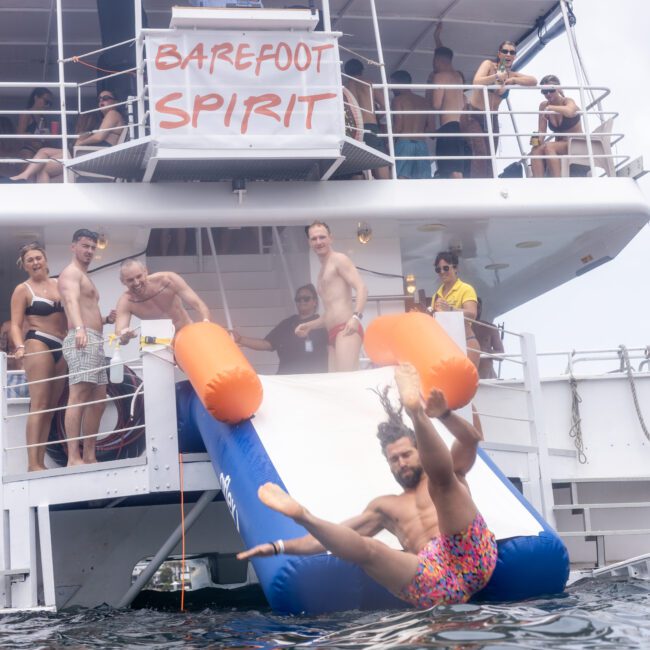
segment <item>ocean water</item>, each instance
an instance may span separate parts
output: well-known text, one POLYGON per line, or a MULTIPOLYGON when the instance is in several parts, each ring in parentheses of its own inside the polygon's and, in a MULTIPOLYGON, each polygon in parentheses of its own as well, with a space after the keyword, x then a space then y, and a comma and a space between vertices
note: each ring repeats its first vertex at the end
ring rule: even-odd
POLYGON ((418 612, 350 612, 312 617, 278 616, 265 609, 246 609, 216 608, 182 613, 148 609, 117 610, 106 607, 68 611, 55 614, 41 613, 0 616, 0 647, 40 649, 71 648, 79 649, 142 648, 161 649, 184 648, 228 648, 234 650, 297 648, 359 649, 402 649, 449 648, 455 650, 474 650, 479 648, 582 649, 593 648, 619 650, 630 648, 650 648, 650 581, 631 579, 606 579, 573 585, 563 596, 514 604, 464 605, 446 606, 418 612))

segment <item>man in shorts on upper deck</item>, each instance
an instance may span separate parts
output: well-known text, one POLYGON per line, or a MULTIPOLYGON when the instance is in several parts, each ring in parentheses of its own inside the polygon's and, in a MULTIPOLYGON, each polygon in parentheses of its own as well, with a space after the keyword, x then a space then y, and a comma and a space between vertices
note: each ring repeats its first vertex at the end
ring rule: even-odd
POLYGON ((317 289, 323 305, 323 314, 314 320, 298 325, 295 331, 296 335, 304 338, 313 330, 325 326, 328 333, 328 360, 329 372, 358 370, 359 358, 363 336, 363 329, 361 322, 367 297, 367 288, 353 262, 345 254, 334 251, 332 247, 332 238, 329 226, 323 222, 315 221, 306 230, 310 246, 320 260, 321 268, 318 278, 317 289), (355 301, 353 307, 352 292, 353 288, 355 292, 355 301))
POLYGON ((402 404, 413 424, 414 431, 405 426, 401 416, 402 408, 395 409, 388 398, 388 387, 379 395, 389 420, 380 424, 377 434, 392 473, 404 490, 401 494, 381 496, 373 500, 360 515, 338 524, 319 519, 275 484, 267 483, 259 488, 258 496, 267 506, 284 514, 306 528, 309 534, 303 537, 261 544, 238 555, 240 559, 269 556, 280 553, 308 555, 329 551, 341 559, 358 564, 369 576, 415 608, 428 608, 441 604, 465 603, 487 584, 496 566, 497 548, 494 535, 488 528, 471 496, 465 476, 474 464, 481 435, 475 427, 449 410, 443 392, 433 388, 424 405, 421 397, 419 377, 413 365, 404 364, 396 369, 395 376, 402 404), (385 528, 395 534, 405 551, 390 548, 372 537, 385 528), (455 439, 450 450, 436 431, 430 417, 441 420, 455 439))
POLYGON ((103 341, 103 323, 114 323, 114 313, 103 319, 99 307, 99 294, 88 274, 88 268, 94 257, 99 234, 87 229, 79 229, 72 235, 72 260, 59 275, 58 284, 69 328, 63 344, 63 354, 69 369, 69 393, 68 406, 65 413, 65 428, 68 441, 68 466, 96 462, 96 437, 90 437, 83 440, 83 454, 80 453, 80 441, 75 439, 81 435, 82 421, 84 435, 91 436, 97 434, 105 403, 85 404, 106 398, 107 377, 103 341))

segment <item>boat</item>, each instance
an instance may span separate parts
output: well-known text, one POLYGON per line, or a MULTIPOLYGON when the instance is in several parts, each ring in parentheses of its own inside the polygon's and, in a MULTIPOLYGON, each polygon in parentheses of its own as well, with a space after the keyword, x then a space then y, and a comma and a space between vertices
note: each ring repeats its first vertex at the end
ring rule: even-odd
MULTIPOLYGON (((366 319, 397 312, 433 293, 431 262, 437 250, 450 249, 461 256, 463 277, 479 290, 488 320, 614 258, 647 222, 650 209, 635 180, 643 165, 610 148, 620 137, 606 87, 590 85, 581 67, 573 32, 574 9, 567 0, 490 0, 410 0, 397 7, 385 0, 333 0, 289 9, 276 0, 230 6, 176 6, 169 0, 124 2, 56 0, 6 1, 0 26, 2 115, 16 119, 31 87, 48 86, 59 101, 47 114, 61 129, 39 134, 45 144, 70 137, 73 118, 89 110, 98 89, 114 88, 129 119, 118 144, 73 156, 63 148, 61 183, 0 184, 4 306, 22 275, 11 267, 17 247, 35 238, 45 243, 54 274, 68 262, 71 232, 85 226, 102 234, 92 275, 107 310, 122 292, 117 267, 122 259, 139 256, 151 270, 178 271, 210 306, 214 322, 260 336, 293 310, 294 286, 318 274, 304 239, 304 227, 316 218, 330 223, 338 246, 361 268, 371 295, 366 319), (530 111, 518 109, 517 93, 539 92, 539 87, 516 88, 502 113, 501 149, 490 149, 493 178, 349 180, 343 178, 394 163, 393 114, 386 110, 388 155, 361 142, 358 122, 345 123, 340 61, 361 56, 376 90, 389 98, 389 71, 406 67, 414 77, 413 91, 426 92, 436 24, 445 24, 444 38, 466 80, 505 37, 517 44, 521 67, 553 37, 568 37, 580 84, 566 87, 581 100, 584 130, 571 159, 584 175, 542 179, 499 177, 508 164, 528 161, 528 140, 534 133, 530 111), (186 80, 211 67, 229 81, 202 80, 202 93, 184 96, 186 80), (283 94, 281 73, 306 73, 305 95, 283 94), (322 62, 328 76, 322 87, 311 73, 322 62)), ((201 441, 179 435, 177 404, 194 413, 172 364, 167 323, 142 322, 143 355, 134 342, 121 355, 136 377, 128 387, 115 387, 114 404, 128 396, 140 416, 123 422, 120 406, 110 406, 102 422, 107 456, 99 464, 68 468, 56 465, 61 430, 55 426, 48 471, 27 473, 24 424, 29 398, 2 396, 2 480, 1 611, 100 605, 129 606, 166 559, 179 556, 182 541, 188 553, 208 557, 212 584, 231 591, 257 582, 256 570, 233 559, 241 547, 234 473, 216 472, 201 441), (131 436, 118 456, 109 457, 116 433, 131 436), (190 506, 181 522, 179 504, 190 506)), ((541 378, 533 335, 504 331, 508 353, 500 356, 501 379, 483 379, 475 401, 485 429, 485 463, 494 462, 566 543, 575 570, 642 557, 650 544, 647 465, 648 443, 643 417, 649 390, 646 350, 589 351, 568 355, 565 374, 541 378), (583 363, 605 357, 617 363, 618 373, 582 372, 583 363), (605 405, 618 404, 615 420, 605 405)), ((275 358, 267 352, 248 356, 262 378, 276 371, 275 358)), ((344 492, 334 503, 352 509, 362 506, 344 492)), ((283 460, 294 470, 304 459, 296 450, 283 460)), ((265 378, 265 391, 274 391, 273 377, 265 378)))

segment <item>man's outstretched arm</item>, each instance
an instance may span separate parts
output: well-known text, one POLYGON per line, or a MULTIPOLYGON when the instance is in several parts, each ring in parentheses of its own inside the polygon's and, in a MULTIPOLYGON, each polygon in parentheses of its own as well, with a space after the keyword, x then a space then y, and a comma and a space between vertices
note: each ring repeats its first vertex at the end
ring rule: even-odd
MULTIPOLYGON (((365 537, 372 537, 385 528, 383 516, 378 507, 377 500, 373 500, 362 513, 341 523, 365 537)), ((323 553, 326 549, 309 533, 302 537, 283 540, 284 554, 297 555, 312 555, 323 553)), ((267 542, 251 548, 238 554, 236 558, 243 560, 255 557, 268 557, 276 554, 277 543, 267 542)))
POLYGON ((465 476, 474 464, 476 458, 479 442, 483 440, 483 434, 470 423, 449 409, 443 393, 437 389, 433 389, 427 399, 425 409, 427 416, 438 418, 455 438, 451 448, 451 454, 454 472, 458 476, 465 476))
POLYGON ((169 275, 175 291, 182 301, 186 305, 198 312, 202 320, 207 321, 211 321, 211 315, 208 307, 182 277, 175 273, 170 272, 169 275))

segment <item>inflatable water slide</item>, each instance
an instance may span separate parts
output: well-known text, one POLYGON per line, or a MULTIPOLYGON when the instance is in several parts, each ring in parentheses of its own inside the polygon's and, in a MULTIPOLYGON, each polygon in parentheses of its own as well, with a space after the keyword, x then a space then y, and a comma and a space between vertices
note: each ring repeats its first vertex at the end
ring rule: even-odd
MULTIPOLYGON (((374 390, 393 383, 393 368, 387 367, 355 372, 320 375, 257 377, 235 344, 214 354, 219 359, 206 358, 206 345, 189 345, 198 336, 217 336, 223 346, 229 342, 228 335, 214 324, 198 323, 179 332, 176 343, 176 356, 195 388, 178 390, 180 434, 187 439, 200 434, 218 477, 228 507, 245 546, 305 535, 306 531, 291 520, 261 504, 256 494, 260 485, 272 480, 320 517, 337 522, 359 514, 372 499, 383 494, 396 494, 402 491, 391 474, 376 437, 377 426, 386 416, 374 390), (253 416, 231 425, 238 412, 255 411, 253 416), (228 396, 225 413, 218 408, 222 389, 228 396), (202 349, 201 359, 192 359, 191 349, 202 349), (209 376, 205 368, 221 368, 209 376), (245 395, 233 390, 238 385, 245 395)), ((563 591, 570 570, 566 548, 558 536, 482 451, 467 478, 475 501, 498 541, 498 564, 488 585, 474 599, 505 601, 524 599, 563 591)), ((312 614, 353 609, 383 609, 406 606, 356 567, 325 553, 312 556, 283 555, 252 559, 255 571, 271 607, 278 612, 312 614)), ((454 374, 454 362, 438 348, 437 360, 446 360, 447 376, 454 374)), ((401 548, 394 536, 383 532, 377 537, 394 548, 401 548)), ((449 445, 453 438, 438 421, 434 423, 449 445)), ((419 360, 421 379, 427 367, 419 360)))

